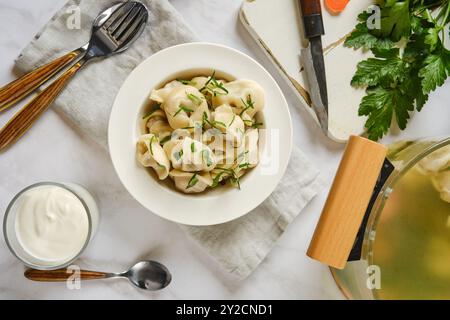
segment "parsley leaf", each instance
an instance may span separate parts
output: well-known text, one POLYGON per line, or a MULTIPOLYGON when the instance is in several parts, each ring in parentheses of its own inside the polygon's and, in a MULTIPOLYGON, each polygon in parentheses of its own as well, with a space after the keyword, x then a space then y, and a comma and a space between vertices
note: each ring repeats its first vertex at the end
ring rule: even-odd
POLYGON ((367 22, 370 17, 368 12, 364 12, 358 16, 358 23, 355 29, 347 39, 344 45, 358 49, 370 49, 374 56, 359 63, 355 74, 350 84, 356 87, 366 87, 366 95, 360 103, 359 116, 367 116, 366 127, 367 134, 370 139, 377 140, 387 133, 390 127, 394 116, 399 129, 405 129, 410 116, 409 112, 415 109, 420 112, 428 99, 428 95, 438 87, 443 85, 450 74, 450 51, 446 49, 440 35, 446 28, 450 21, 450 0, 385 0, 380 2, 381 14, 380 29, 369 30, 367 22))
POLYGON ((351 81, 351 85, 356 86, 373 86, 382 83, 392 83, 401 80, 405 75, 405 69, 407 68, 407 64, 398 56, 398 49, 394 49, 397 53, 393 56, 387 59, 371 58, 358 63, 357 70, 351 81))
POLYGON ((409 117, 408 111, 413 111, 413 101, 410 97, 406 96, 397 88, 389 88, 375 87, 375 88, 366 90, 368 94, 362 99, 359 110, 359 116, 367 115, 368 119, 365 126, 368 130, 369 139, 378 140, 388 131, 391 125, 393 114, 395 113, 398 126, 403 130, 409 117))
POLYGON ((374 29, 373 32, 374 35, 384 38, 389 38, 395 42, 399 41, 403 36, 409 36, 411 29, 411 23, 409 5, 409 0, 403 1, 391 1, 386 1, 384 6, 381 10, 381 22, 380 20, 381 28, 379 29, 374 29))
POLYGON ((436 87, 443 85, 447 77, 447 73, 450 73, 450 66, 449 51, 442 49, 441 53, 433 54, 426 57, 423 67, 419 70, 419 75, 422 79, 423 94, 427 94, 436 89, 436 87))
POLYGON ((344 43, 345 47, 352 47, 355 49, 361 49, 368 50, 374 48, 385 49, 389 49, 394 46, 394 42, 387 38, 383 39, 377 37, 371 33, 367 25, 367 19, 369 18, 369 14, 366 12, 362 12, 358 17, 359 22, 356 26, 354 31, 347 37, 344 43))

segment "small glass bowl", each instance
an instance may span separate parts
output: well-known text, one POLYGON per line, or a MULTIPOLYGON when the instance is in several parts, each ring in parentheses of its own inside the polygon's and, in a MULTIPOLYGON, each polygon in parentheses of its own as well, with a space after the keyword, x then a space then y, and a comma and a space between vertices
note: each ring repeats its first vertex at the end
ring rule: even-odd
POLYGON ((11 252, 15 256, 28 267, 40 270, 53 270, 63 268, 69 265, 78 258, 85 249, 90 241, 93 237, 97 229, 99 221, 99 211, 94 197, 83 187, 77 184, 69 183, 41 182, 29 186, 21 191, 12 199, 7 208, 4 216, 3 231, 6 243, 11 252), (17 212, 16 205, 21 196, 26 192, 30 190, 43 186, 56 186, 62 188, 71 193, 79 199, 85 209, 88 220, 88 233, 84 244, 79 252, 75 256, 59 261, 49 261, 40 259, 33 256, 24 249, 17 236, 15 225, 17 212))

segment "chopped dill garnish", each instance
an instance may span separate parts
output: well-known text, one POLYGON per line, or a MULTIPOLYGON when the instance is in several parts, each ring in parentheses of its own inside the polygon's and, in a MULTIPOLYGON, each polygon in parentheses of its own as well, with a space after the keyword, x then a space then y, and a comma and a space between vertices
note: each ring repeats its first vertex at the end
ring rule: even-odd
POLYGON ((178 161, 182 158, 183 154, 183 150, 182 149, 178 152, 176 152, 173 154, 176 160, 178 161))
POLYGON ((150 139, 149 144, 149 148, 150 154, 153 156, 154 155, 152 146, 153 142, 156 138, 153 134, 151 138, 150 139))
POLYGON ((202 156, 206 161, 208 167, 210 167, 212 164, 212 160, 210 156, 210 154, 208 150, 202 150, 202 156))
POLYGON ((236 117, 236 115, 233 115, 232 121, 230 122, 228 126, 230 127, 234 122, 234 121, 236 117))
POLYGON ((247 162, 247 163, 240 164, 239 167, 239 168, 244 169, 248 169, 250 165, 251 164, 247 162))
POLYGON ((238 115, 242 116, 243 113, 249 109, 254 109, 254 101, 252 101, 251 96, 252 95, 248 95, 247 97, 247 101, 244 101, 242 98, 241 100, 244 106, 244 107, 240 114, 238 115))
POLYGON ((229 178, 232 183, 236 184, 239 190, 240 188, 240 180, 236 173, 233 169, 229 169, 220 167, 216 167, 215 170, 219 170, 223 172, 223 173, 227 173, 231 175, 229 178))
POLYGON ((237 156, 237 160, 241 160, 240 159, 245 157, 249 152, 250 151, 246 151, 241 153, 237 156))
POLYGON ((219 81, 215 78, 215 71, 216 73, 215 69, 212 74, 208 79, 204 86, 199 90, 200 92, 207 91, 208 91, 215 97, 218 95, 224 95, 229 93, 227 89, 225 88, 223 83, 219 81))
POLYGON ((177 81, 185 85, 189 85, 194 86, 198 84, 194 81, 182 79, 177 78, 176 81, 177 81))
POLYGON ((161 105, 161 103, 158 103, 153 106, 152 107, 150 111, 141 118, 144 119, 148 118, 156 111, 160 109, 161 105))
POLYGON ((209 121, 206 112, 203 112, 202 121, 202 125, 203 127, 207 124, 214 128, 217 128, 217 126, 221 126, 225 128, 227 128, 227 125, 224 123, 220 121, 209 121))
POLYGON ((197 173, 194 173, 190 180, 189 181, 187 186, 186 189, 188 189, 196 185, 196 183, 198 183, 197 173))
POLYGON ((179 110, 178 108, 177 112, 172 116, 175 117, 182 111, 185 111, 186 113, 190 112, 194 112, 195 111, 185 106, 181 105, 180 104, 179 110))
POLYGON ((215 127, 218 125, 219 125, 225 128, 227 127, 226 124, 220 121, 212 121, 212 126, 215 127))
POLYGON ((160 144, 162 145, 171 140, 171 136, 170 134, 168 135, 161 140, 160 139, 160 144))
POLYGON ((215 177, 214 177, 212 186, 211 186, 212 188, 217 187, 219 183, 222 176, 227 172, 224 171, 219 172, 215 177))
POLYGON ((249 127, 256 128, 257 128, 264 125, 263 123, 259 123, 255 121, 249 120, 243 120, 244 124, 249 127))
POLYGON ((190 93, 186 93, 188 99, 192 101, 195 105, 200 106, 202 103, 202 98, 199 97, 195 95, 190 93))

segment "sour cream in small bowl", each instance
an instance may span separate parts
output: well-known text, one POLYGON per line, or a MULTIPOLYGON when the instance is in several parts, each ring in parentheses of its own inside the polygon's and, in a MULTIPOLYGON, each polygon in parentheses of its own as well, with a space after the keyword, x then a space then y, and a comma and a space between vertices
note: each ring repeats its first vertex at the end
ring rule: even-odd
POLYGON ((37 269, 46 270, 59 269, 71 264, 84 250, 95 233, 99 218, 98 208, 92 195, 85 189, 77 184, 44 182, 32 185, 19 192, 13 199, 6 210, 3 227, 5 240, 12 253, 27 266, 37 269))

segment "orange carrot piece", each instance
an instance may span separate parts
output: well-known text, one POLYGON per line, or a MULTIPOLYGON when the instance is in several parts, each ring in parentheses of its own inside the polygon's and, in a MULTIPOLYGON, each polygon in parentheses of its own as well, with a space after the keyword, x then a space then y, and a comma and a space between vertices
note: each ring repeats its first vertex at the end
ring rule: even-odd
POLYGON ((343 11, 347 5, 350 0, 325 0, 325 4, 328 10, 332 13, 337 14, 343 11))

